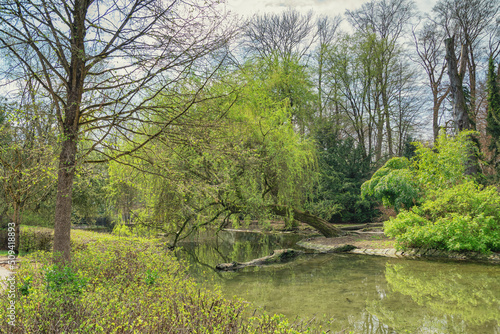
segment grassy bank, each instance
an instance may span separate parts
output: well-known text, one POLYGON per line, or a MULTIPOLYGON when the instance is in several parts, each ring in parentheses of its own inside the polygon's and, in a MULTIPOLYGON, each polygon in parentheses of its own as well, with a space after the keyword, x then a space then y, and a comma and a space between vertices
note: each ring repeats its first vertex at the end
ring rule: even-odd
POLYGON ((158 241, 136 238, 124 238, 84 231, 73 231, 73 260, 70 267, 60 268, 52 264, 50 252, 34 252, 25 256, 16 276, 16 317, 15 326, 10 326, 6 311, 10 302, 8 294, 3 292, 0 297, 0 332, 21 333, 204 333, 309 333, 313 331, 292 326, 284 317, 263 315, 247 319, 241 316, 248 304, 240 300, 226 300, 219 291, 201 290, 187 274, 183 265, 168 252, 160 248, 158 241))

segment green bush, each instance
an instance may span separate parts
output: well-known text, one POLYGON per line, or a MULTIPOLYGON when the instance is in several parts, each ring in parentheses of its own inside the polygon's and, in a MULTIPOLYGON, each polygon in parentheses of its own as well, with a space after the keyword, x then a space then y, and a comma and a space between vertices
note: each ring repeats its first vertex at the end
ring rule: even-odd
POLYGON ((395 238, 399 248, 419 247, 441 249, 451 251, 473 251, 485 253, 492 251, 500 251, 500 196, 497 189, 493 187, 482 188, 474 178, 465 174, 466 167, 473 149, 470 132, 464 132, 455 138, 441 134, 433 150, 418 143, 415 157, 410 161, 404 158, 394 158, 374 174, 371 180, 364 183, 362 187, 363 194, 372 195, 382 200, 385 206, 392 206, 400 210, 399 214, 385 223, 385 234, 395 238))
POLYGON ((415 207, 409 211, 404 211, 385 223, 385 233, 389 236, 395 238, 399 246, 403 248, 414 247, 423 247, 456 251, 475 251, 485 253, 492 251, 500 251, 500 196, 495 187, 482 188, 473 182, 469 181, 451 188, 433 191, 425 202, 419 207, 415 207))
POLYGON ((410 169, 410 161, 404 157, 395 157, 387 161, 385 165, 375 172, 371 179, 365 182, 361 188, 362 196, 372 196, 381 200, 385 206, 392 207, 397 211, 403 208, 409 208, 416 205, 421 194, 419 186, 415 181, 415 177, 413 173, 410 169))
POLYGON ((20 241, 20 251, 26 253, 37 251, 51 251, 53 243, 53 230, 44 228, 21 226, 20 241))
MULTIPOLYGON (((258 316, 245 321, 242 314, 247 304, 242 301, 224 299, 219 291, 209 291, 198 288, 193 280, 189 278, 181 264, 169 253, 155 245, 156 241, 140 239, 98 235, 100 239, 95 240, 95 234, 78 232, 74 234, 79 243, 86 242, 86 249, 74 251, 71 266, 61 268, 51 264, 51 254, 46 252, 31 253, 16 275, 17 286, 16 301, 16 327, 9 326, 6 312, 0 312, 0 332, 19 333, 204 333, 300 333, 285 319, 278 316, 258 316)), ((10 302, 6 293, 0 296, 0 308, 5 310, 10 302)))
POLYGON ((83 277, 78 273, 72 270, 72 268, 67 266, 61 267, 57 265, 54 265, 45 269, 45 278, 47 290, 52 291, 64 291, 68 295, 80 295, 82 291, 85 287, 87 283, 87 279, 83 277))

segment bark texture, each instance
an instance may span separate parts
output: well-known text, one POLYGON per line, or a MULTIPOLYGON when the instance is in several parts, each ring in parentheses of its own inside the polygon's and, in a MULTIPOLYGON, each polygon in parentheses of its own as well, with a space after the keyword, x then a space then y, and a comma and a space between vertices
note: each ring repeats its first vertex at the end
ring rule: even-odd
POLYGON ((452 97, 453 115, 457 132, 470 129, 471 127, 471 123, 468 114, 462 83, 463 77, 463 73, 465 70, 465 65, 467 56, 465 47, 462 48, 460 74, 457 65, 457 60, 455 54, 454 39, 453 37, 445 40, 446 54, 446 58, 450 83, 450 90, 452 97))
MULTIPOLYGON (((462 84, 468 57, 467 54, 467 45, 462 45, 461 52, 460 67, 458 68, 457 60, 455 54, 454 37, 445 40, 446 52, 446 59, 448 67, 448 71, 450 82, 450 90, 452 98, 453 114, 457 133, 461 131, 474 129, 474 127, 469 115, 462 84)), ((477 174, 478 170, 477 158, 472 148, 469 153, 469 157, 466 168, 465 174, 469 175, 473 175, 477 174)), ((476 145, 478 140, 472 137, 468 138, 476 145)))
POLYGON ((73 181, 75 173, 75 161, 77 148, 75 140, 68 139, 64 142, 60 156, 58 176, 58 182, 56 203, 54 232, 54 243, 53 247, 54 253, 54 260, 57 262, 69 262, 71 259, 70 250, 71 252, 70 241, 71 219, 72 195, 73 181))

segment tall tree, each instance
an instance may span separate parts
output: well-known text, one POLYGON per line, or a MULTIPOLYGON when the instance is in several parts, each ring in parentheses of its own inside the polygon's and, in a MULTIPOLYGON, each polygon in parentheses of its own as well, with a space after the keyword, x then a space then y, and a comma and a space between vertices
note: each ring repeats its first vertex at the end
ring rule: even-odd
MULTIPOLYGON (((374 34, 379 43, 379 51, 374 61, 375 68, 377 71, 377 84, 380 90, 380 94, 375 102, 380 105, 381 115, 380 120, 385 122, 385 130, 387 138, 387 147, 389 157, 394 155, 392 132, 392 128, 390 123, 391 115, 390 101, 392 92, 389 90, 390 84, 390 67, 394 60, 398 55, 400 51, 398 41, 407 27, 414 13, 415 3, 410 0, 373 0, 362 5, 360 9, 353 11, 346 11, 346 15, 348 20, 358 31, 369 34, 374 34)), ((376 152, 377 158, 380 158, 381 145, 376 148, 376 152)), ((382 136, 382 128, 378 126, 378 136, 382 136)))
POLYGON ((490 44, 490 49, 498 48, 500 41, 498 38, 498 22, 500 11, 500 0, 440 0, 432 10, 437 14, 437 21, 443 28, 448 38, 453 38, 458 48, 462 49, 461 53, 465 58, 466 71, 463 75, 463 80, 464 86, 467 90, 467 101, 469 116, 469 121, 472 121, 472 127, 475 128, 475 119, 481 105, 479 97, 479 83, 478 76, 481 71, 486 68, 486 63, 481 61, 481 59, 486 59, 488 55, 484 52, 487 48, 486 42, 490 44))
POLYGON ((34 98, 34 88, 29 80, 17 103, 4 104, 1 108, 0 113, 4 115, 4 120, 0 124, 0 185, 3 203, 10 214, 11 221, 15 224, 15 239, 14 252, 19 253, 20 237, 20 226, 22 222, 22 214, 26 208, 33 207, 45 199, 53 190, 52 184, 55 178, 55 135, 51 126, 37 117, 38 109, 51 107, 38 102, 34 98))
MULTIPOLYGON (((289 9, 279 14, 265 14, 256 16, 249 20, 244 30, 245 47, 250 58, 264 60, 259 62, 262 67, 262 71, 278 73, 289 80, 279 80, 278 99, 286 97, 290 103, 294 120, 303 134, 313 115, 313 110, 310 104, 304 102, 302 93, 295 90, 301 86, 294 85, 293 81, 297 82, 297 74, 301 75, 302 79, 306 78, 300 74, 306 72, 312 45, 317 41, 318 32, 312 12, 302 14, 295 10, 289 9)), ((309 89, 308 79, 302 83, 309 89)))
POLYGON ((450 83, 450 90, 452 99, 454 123, 457 132, 473 128, 473 120, 471 123, 471 118, 468 111, 468 107, 466 103, 465 95, 463 85, 463 80, 465 72, 467 57, 467 46, 462 46, 460 58, 460 63, 458 63, 455 53, 455 48, 454 37, 445 39, 446 53, 446 57, 448 72, 450 83))
POLYGON ((444 75, 446 72, 446 64, 444 54, 444 47, 442 40, 444 36, 444 32, 442 33, 439 25, 429 20, 423 26, 418 32, 413 31, 413 37, 418 57, 418 62, 425 71, 428 79, 428 85, 432 93, 432 125, 434 142, 437 140, 440 127, 439 118, 441 107, 449 93, 449 86, 444 83, 444 75))
POLYGON ((315 72, 317 80, 316 89, 317 87, 318 101, 317 105, 320 121, 325 114, 327 106, 331 100, 335 100, 335 97, 330 95, 335 92, 335 88, 323 83, 326 81, 324 77, 329 74, 326 73, 326 60, 329 51, 338 35, 338 31, 342 18, 338 15, 332 18, 330 17, 322 17, 318 19, 317 24, 318 45, 314 55, 316 65, 315 72))
POLYGON ((256 16, 248 21, 247 26, 244 30, 244 36, 246 40, 245 46, 249 52, 257 55, 263 59, 270 58, 277 55, 281 61, 289 61, 293 55, 300 61, 309 52, 311 45, 315 42, 317 34, 312 12, 302 14, 295 10, 289 9, 279 14, 265 14, 256 16))
POLYGON ((100 155, 94 162, 109 161, 134 152, 168 129, 171 124, 187 113, 200 98, 199 93, 212 73, 200 73, 201 79, 194 94, 180 95, 179 85, 185 77, 197 71, 193 66, 227 42, 228 32, 222 25, 223 18, 217 8, 219 1, 139 0, 121 2, 113 1, 76 0, 70 2, 57 0, 8 0, 0 3, 0 49, 8 63, 3 74, 10 80, 18 80, 29 76, 35 79, 54 104, 61 139, 55 219, 54 253, 60 254, 57 260, 70 261, 70 228, 72 188, 76 165, 83 162, 92 150, 100 155), (152 121, 151 114, 159 114, 169 109, 169 117, 165 117, 155 133, 148 132, 144 125, 152 121), (116 138, 124 138, 132 144, 125 151, 116 150, 116 138), (152 105, 151 100, 158 95, 168 96, 164 105, 152 105), (85 151, 78 151, 81 140, 89 143, 85 151))
POLYGON ((488 94, 487 101, 488 104, 487 109, 487 122, 486 131, 491 136, 489 146, 489 148, 493 153, 492 161, 495 168, 498 163, 497 159, 500 152, 500 89, 496 72, 495 71, 495 64, 492 56, 490 56, 489 61, 487 80, 487 90, 488 94))

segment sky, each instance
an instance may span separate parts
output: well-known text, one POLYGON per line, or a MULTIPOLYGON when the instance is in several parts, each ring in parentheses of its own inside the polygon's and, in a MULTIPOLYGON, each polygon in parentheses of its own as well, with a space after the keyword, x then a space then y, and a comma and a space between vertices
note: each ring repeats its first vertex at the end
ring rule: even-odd
MULTIPOLYGON (((275 13, 279 13, 290 7, 304 13, 312 10, 315 14, 331 16, 340 15, 343 17, 346 10, 355 10, 360 8, 364 4, 371 0, 227 0, 226 5, 228 10, 234 14, 240 15, 244 17, 249 17, 254 14, 275 13)), ((420 13, 431 13, 432 9, 438 0, 414 0, 420 13)), ((426 128, 419 134, 424 138, 431 138, 432 134, 431 128, 426 128)), ((349 31, 350 27, 345 20, 340 27, 343 31, 349 31)), ((431 126, 431 122, 426 123, 431 126)))
MULTIPOLYGON (((227 8, 232 12, 244 16, 250 16, 256 13, 277 13, 282 11, 289 7, 293 8, 301 12, 306 12, 312 9, 315 13, 333 16, 339 14, 343 15, 346 10, 354 10, 360 8, 362 4, 368 2, 367 0, 227 0, 227 8)), ((423 12, 430 12, 437 0, 414 0, 419 10, 423 12)))

